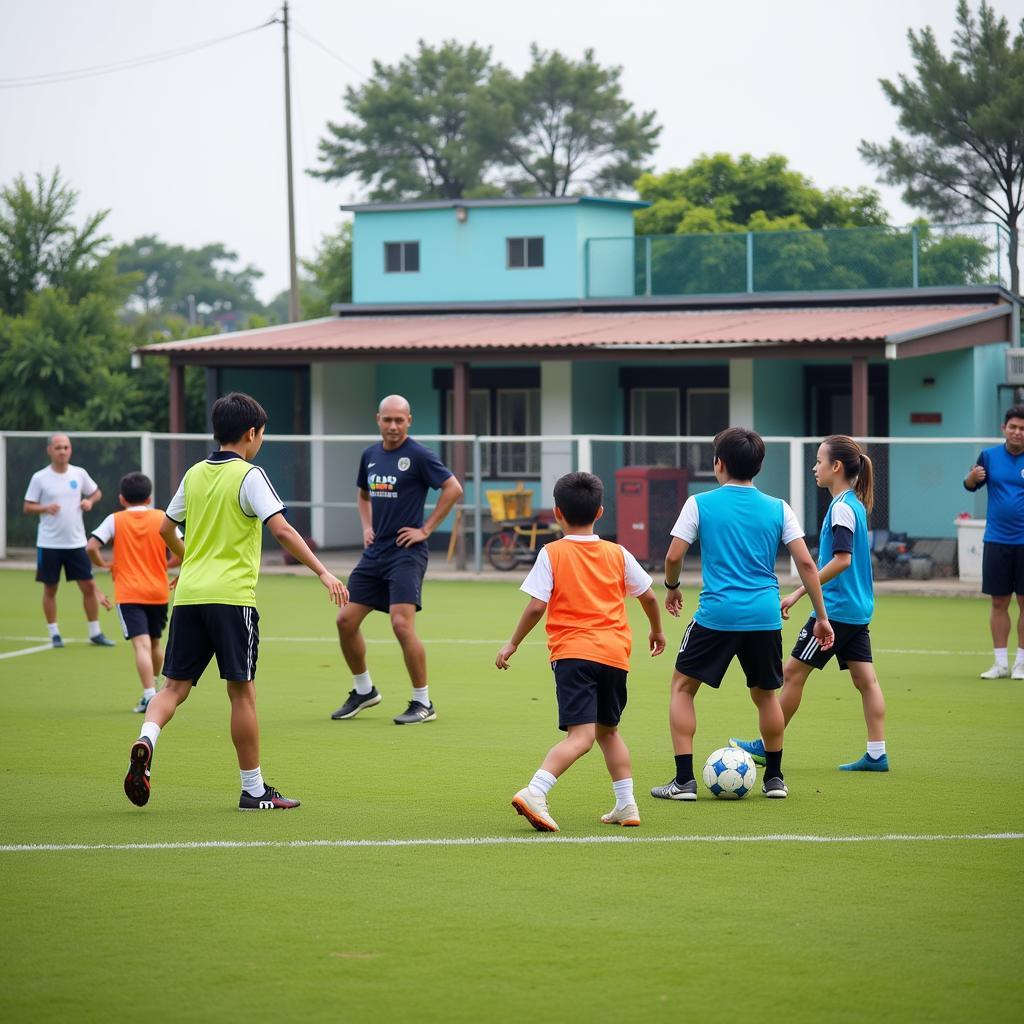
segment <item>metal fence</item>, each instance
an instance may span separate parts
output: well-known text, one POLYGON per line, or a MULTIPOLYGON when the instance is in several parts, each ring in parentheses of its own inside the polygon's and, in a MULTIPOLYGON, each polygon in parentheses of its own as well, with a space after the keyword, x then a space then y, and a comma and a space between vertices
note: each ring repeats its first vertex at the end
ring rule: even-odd
MULTIPOLYGON (((451 514, 438 533, 456 534, 449 551, 459 565, 479 571, 487 561, 488 543, 508 518, 530 519, 551 506, 554 480, 576 468, 597 473, 605 482, 605 513, 598 532, 617 538, 651 565, 661 561, 681 498, 715 486, 709 459, 710 436, 545 435, 525 437, 418 435, 416 439, 437 449, 465 484, 465 496, 458 514, 451 514), (498 475, 518 466, 540 472, 498 475)), ((991 438, 865 438, 863 442, 875 465, 875 506, 870 523, 875 530, 906 537, 907 554, 928 551, 938 575, 954 571, 953 555, 957 516, 983 516, 986 495, 966 493, 961 482, 982 448, 999 442, 991 438)), ((358 549, 362 542, 354 486, 360 453, 377 435, 268 436, 258 457, 289 509, 289 519, 305 535, 327 549, 358 549)), ((95 528, 106 514, 117 509, 118 482, 123 474, 140 469, 153 479, 155 505, 165 506, 187 467, 209 453, 212 441, 205 435, 75 433, 73 437, 73 464, 85 466, 104 492, 103 502, 85 516, 87 530, 95 528)), ((767 457, 756 482, 760 489, 789 501, 814 545, 829 495, 816 489, 811 473, 819 438, 765 437, 767 457)), ((46 464, 46 432, 0 432, 0 558, 11 549, 33 549, 37 520, 22 513, 24 493, 31 474, 46 464)))
POLYGON ((1009 233, 1001 223, 973 224, 750 232, 597 238, 586 241, 586 296, 595 297, 659 296, 928 287, 1010 283, 1009 233))

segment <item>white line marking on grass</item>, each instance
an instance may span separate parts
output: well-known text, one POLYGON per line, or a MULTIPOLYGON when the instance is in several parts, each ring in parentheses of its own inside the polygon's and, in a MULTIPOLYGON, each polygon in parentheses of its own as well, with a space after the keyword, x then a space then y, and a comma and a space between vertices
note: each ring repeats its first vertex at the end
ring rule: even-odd
POLYGON ((840 836, 789 834, 745 835, 681 835, 636 837, 619 835, 565 836, 508 836, 365 840, 272 840, 258 841, 226 840, 109 844, 0 844, 0 853, 226 849, 300 848, 390 848, 413 847, 461 847, 535 844, 558 845, 686 843, 757 843, 772 842, 826 844, 880 842, 918 842, 1016 840, 1024 839, 1024 832, 973 834, 893 834, 840 836))
POLYGON ((4 653, 0 653, 0 660, 12 658, 41 652, 53 649, 51 642, 46 644, 4 653))

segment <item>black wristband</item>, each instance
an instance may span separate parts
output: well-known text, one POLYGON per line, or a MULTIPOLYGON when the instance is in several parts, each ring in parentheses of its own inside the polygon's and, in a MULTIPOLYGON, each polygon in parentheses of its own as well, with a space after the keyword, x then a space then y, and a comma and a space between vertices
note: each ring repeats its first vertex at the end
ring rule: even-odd
POLYGON ((669 590, 677 590, 681 585, 681 581, 678 581, 674 584, 669 584, 667 580, 664 580, 664 586, 669 590))

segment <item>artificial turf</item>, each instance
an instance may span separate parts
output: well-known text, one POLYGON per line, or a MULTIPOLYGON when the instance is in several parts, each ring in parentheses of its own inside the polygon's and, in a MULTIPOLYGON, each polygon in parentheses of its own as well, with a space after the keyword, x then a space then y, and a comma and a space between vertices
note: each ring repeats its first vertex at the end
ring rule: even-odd
MULTIPOLYGON (((666 715, 671 656, 646 657, 644 616, 633 607, 636 647, 622 732, 631 749, 643 825, 637 830, 609 829, 596 819, 612 805, 611 789, 597 750, 574 767, 550 794, 559 836, 535 834, 508 804, 558 736, 541 626, 502 674, 492 664, 526 600, 513 583, 427 583, 419 628, 427 643, 436 723, 399 729, 390 722, 409 698, 401 657, 383 615, 367 620, 371 670, 385 702, 348 723, 329 720, 350 686, 334 639, 333 610, 313 578, 269 576, 259 584, 262 642, 257 676, 264 776, 303 806, 294 812, 241 814, 224 685, 211 671, 160 738, 153 764, 153 798, 144 810, 128 804, 120 785, 141 717, 128 713, 139 696, 128 644, 107 651, 71 641, 66 649, 0 659, 0 763, 5 801, 0 820, 0 903, 4 973, 2 1019, 306 1019, 464 1021, 660 1020, 766 1014, 791 1021, 986 1019, 1012 1012, 1019 990, 1022 840, 965 837, 1022 833, 1020 769, 1024 683, 976 679, 989 662, 985 604, 969 599, 881 598, 871 631, 888 706, 889 775, 840 774, 834 766, 863 752, 864 730, 856 691, 834 666, 812 676, 801 711, 787 732, 785 763, 789 800, 716 801, 705 790, 693 805, 653 801, 645 792, 673 773, 666 715), (380 845, 458 839, 463 845, 380 845), (88 849, 11 849, 75 843, 88 849)), ((700 692, 695 761, 756 725, 754 710, 736 668, 718 693, 700 692)), ((44 642, 38 588, 27 572, 0 572, 0 655, 44 642)), ((70 587, 61 588, 61 628, 68 641, 84 639, 84 623, 70 587)), ((670 653, 683 623, 668 621, 670 653)), ((795 614, 784 635, 790 645, 801 623, 795 614)))

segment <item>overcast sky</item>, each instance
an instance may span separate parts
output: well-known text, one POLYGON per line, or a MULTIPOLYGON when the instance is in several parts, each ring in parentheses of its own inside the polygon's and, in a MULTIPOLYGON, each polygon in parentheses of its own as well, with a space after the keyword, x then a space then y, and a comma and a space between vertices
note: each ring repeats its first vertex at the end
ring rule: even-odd
MULTIPOLYGON (((640 110, 654 109, 663 127, 655 170, 685 165, 701 152, 780 152, 820 187, 875 185, 874 175, 856 153, 859 139, 885 140, 895 131, 895 117, 877 81, 911 69, 905 31, 930 24, 947 52, 954 27, 955 0, 700 0, 609 2, 605 0, 518 0, 510 5, 463 0, 376 0, 372 4, 329 0, 295 0, 291 7, 294 24, 346 63, 295 33, 292 40, 293 121, 299 255, 311 256, 321 236, 341 221, 339 204, 364 198, 357 180, 326 184, 302 173, 317 166, 317 143, 329 119, 343 120, 342 90, 369 72, 373 58, 390 64, 415 50, 419 38, 435 44, 447 38, 493 46, 494 58, 518 72, 527 67, 531 41, 578 58, 590 46, 601 63, 622 65, 624 94, 640 110)), ((106 228, 118 243, 147 233, 190 246, 221 241, 264 272, 259 295, 266 301, 288 284, 281 29, 277 24, 179 58, 114 74, 28 88, 3 88, 11 79, 96 66, 187 46, 262 24, 275 12, 272 0, 0 0, 2 69, 0 73, 0 184, 19 174, 49 173, 56 165, 81 195, 79 213, 110 209, 106 228)), ((893 189, 880 188, 894 223, 913 216, 893 189)), ((1015 24, 1024 13, 1024 0, 994 0, 995 9, 1015 24)))

